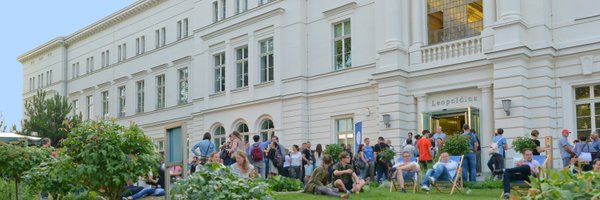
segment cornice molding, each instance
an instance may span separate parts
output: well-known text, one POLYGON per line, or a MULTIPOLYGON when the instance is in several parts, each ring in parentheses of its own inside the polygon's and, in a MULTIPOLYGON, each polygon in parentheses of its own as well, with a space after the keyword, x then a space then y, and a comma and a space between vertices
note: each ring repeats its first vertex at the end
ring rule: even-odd
MULTIPOLYGON (((281 8, 278 8, 259 15, 239 22, 234 25, 228 26, 208 33, 201 36, 201 38, 205 41, 211 39, 215 37, 229 32, 241 28, 239 27, 244 27, 250 24, 254 24, 255 23, 274 16, 281 15, 285 13, 285 9, 281 8)), ((193 32, 201 32, 207 30, 216 26, 223 23, 214 23, 214 24, 206 26, 202 28, 195 31, 193 32)))
POLYGON ((355 2, 351 2, 346 4, 345 4, 341 6, 328 10, 327 10, 322 13, 327 17, 329 17, 346 11, 355 9, 357 7, 357 3, 355 2))
POLYGON ((90 36, 106 29, 114 25, 130 18, 166 0, 138 0, 132 4, 108 16, 103 18, 98 21, 79 30, 65 37, 59 37, 43 44, 17 57, 17 60, 22 63, 29 59, 44 53, 55 48, 60 44, 67 46, 74 43, 82 40, 90 36))

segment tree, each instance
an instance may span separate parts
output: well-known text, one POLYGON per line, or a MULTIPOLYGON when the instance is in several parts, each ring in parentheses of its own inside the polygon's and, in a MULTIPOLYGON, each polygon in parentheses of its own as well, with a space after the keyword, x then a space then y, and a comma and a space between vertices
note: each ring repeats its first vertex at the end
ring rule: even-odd
POLYGON ((66 155, 70 157, 73 168, 73 172, 78 181, 77 185, 81 185, 90 190, 99 192, 103 196, 105 196, 115 200, 119 199, 123 191, 123 187, 129 179, 137 180, 138 176, 146 175, 156 166, 158 166, 158 157, 154 149, 154 145, 151 139, 145 135, 139 127, 133 123, 128 127, 116 124, 112 121, 86 121, 79 124, 73 128, 68 136, 62 143, 65 149, 66 155))
POLYGON ((26 171, 27 171, 38 165, 43 162, 47 161, 50 157, 50 152, 48 149, 37 147, 30 147, 26 145, 22 144, 16 144, 16 145, 0 142, 0 177, 6 177, 11 178, 15 180, 16 190, 16 196, 19 200, 19 184, 26 171))
POLYGON ((27 118, 23 120, 23 134, 30 135, 34 132, 37 132, 37 136, 50 138, 54 146, 56 146, 60 140, 65 138, 70 128, 69 124, 71 124, 79 119, 78 115, 70 118, 66 116, 71 112, 72 106, 65 97, 55 94, 52 98, 46 99, 46 91, 39 90, 33 97, 32 99, 25 102, 25 114, 27 118))

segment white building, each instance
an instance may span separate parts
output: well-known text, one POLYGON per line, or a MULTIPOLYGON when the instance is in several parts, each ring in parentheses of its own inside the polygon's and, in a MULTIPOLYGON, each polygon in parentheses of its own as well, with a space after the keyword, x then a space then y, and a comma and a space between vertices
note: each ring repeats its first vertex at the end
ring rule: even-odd
MULTIPOLYGON (((495 128, 504 128, 506 137, 510 140, 537 128, 543 136, 552 136, 554 140, 554 167, 561 167, 556 144, 562 128, 567 128, 578 134, 587 134, 600 126, 600 3, 592 0, 563 1, 475 0, 329 0, 325 1, 307 0, 141 0, 72 34, 52 40, 18 57, 23 66, 23 99, 29 99, 39 89, 67 96, 74 104, 74 113, 82 113, 84 119, 110 117, 121 123, 133 121, 141 125, 146 133, 160 141, 166 128, 179 123, 190 134, 190 145, 200 140, 204 132, 212 132, 216 141, 223 142, 229 132, 238 130, 246 135, 264 134, 266 129, 273 128, 284 144, 289 146, 310 140, 313 144, 352 143, 353 122, 362 121, 364 137, 386 136, 397 147, 410 131, 432 130, 441 125, 449 133, 454 133, 462 123, 469 123, 479 134, 483 145, 489 144, 495 128), (510 115, 503 108, 502 100, 511 100, 510 115), (384 115, 389 117, 388 125, 383 121, 384 115)), ((487 161, 487 154, 483 153, 482 163, 487 161)))

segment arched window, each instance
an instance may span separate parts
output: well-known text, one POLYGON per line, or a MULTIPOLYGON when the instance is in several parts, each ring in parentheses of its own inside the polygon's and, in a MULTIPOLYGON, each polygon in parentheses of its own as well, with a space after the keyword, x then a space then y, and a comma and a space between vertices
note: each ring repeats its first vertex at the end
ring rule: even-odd
MULTIPOLYGON (((260 126, 261 128, 260 133, 262 141, 265 141, 270 140, 271 135, 268 135, 268 130, 270 129, 274 129, 274 125, 272 121, 273 120, 267 119, 263 121, 260 126)), ((272 134, 276 133, 274 132, 274 130, 272 134)))
POLYGON ((221 126, 218 126, 218 127, 214 129, 214 134, 213 132, 214 138, 214 140, 215 144, 219 146, 225 143, 227 140, 225 129, 221 126))
POLYGON ((239 133, 243 136, 245 144, 246 143, 248 143, 250 139, 249 138, 249 130, 248 126, 244 123, 242 123, 238 125, 236 129, 239 133))

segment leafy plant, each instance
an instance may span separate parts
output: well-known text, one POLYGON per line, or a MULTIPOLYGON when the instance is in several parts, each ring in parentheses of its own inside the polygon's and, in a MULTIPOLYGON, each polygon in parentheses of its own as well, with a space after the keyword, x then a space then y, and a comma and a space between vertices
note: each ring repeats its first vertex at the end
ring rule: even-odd
POLYGON ((536 144, 533 141, 533 140, 525 136, 522 136, 518 137, 512 141, 512 145, 516 152, 523 153, 523 150, 527 148, 532 150, 536 148, 536 144))
POLYGON ((458 135, 452 135, 454 136, 449 136, 444 144, 443 150, 441 151, 446 152, 447 152, 451 155, 463 155, 469 153, 469 138, 464 136, 458 135))
POLYGON ((270 187, 273 191, 279 192, 298 191, 303 189, 303 185, 301 181, 299 179, 295 179, 281 176, 272 176, 274 177, 269 177, 266 181, 266 182, 270 187))
POLYGON ((560 170, 547 170, 548 178, 531 178, 532 189, 536 192, 531 196, 525 197, 525 199, 596 199, 600 198, 600 174, 593 172, 584 172, 580 174, 574 174, 567 170, 564 169, 560 170))
POLYGON ((52 161, 45 163, 30 170, 25 178, 25 182, 30 186, 40 191, 51 191, 52 195, 54 199, 63 199, 68 198, 69 194, 75 193, 75 190, 83 187, 81 184, 79 177, 75 176, 76 172, 75 173, 76 168, 74 167, 72 158, 64 154, 64 148, 58 156, 59 159, 52 159, 52 161))
POLYGON ((340 154, 344 151, 342 147, 338 144, 329 144, 328 146, 327 144, 325 151, 324 149, 324 154, 327 154, 331 156, 334 160, 335 161, 339 161, 339 154, 340 154))
MULTIPOLYGON (((14 191, 15 185, 15 181, 2 178, 0 178, 0 199, 14 199, 15 195, 14 191)), ((39 192, 30 187, 29 188, 27 184, 21 184, 20 187, 20 198, 23 199, 37 199, 39 194, 39 192)))
POLYGON ((388 148, 382 151, 382 152, 378 154, 378 157, 380 160, 389 161, 393 159, 395 155, 395 152, 388 148))
POLYGON ((0 141, 0 177, 4 177, 12 179, 15 181, 15 186, 16 196, 19 200, 19 185, 26 171, 27 171, 43 162, 47 161, 50 157, 50 151, 46 149, 37 147, 31 147, 24 145, 19 145, 7 144, 0 141))
POLYGON ((271 189, 265 181, 256 181, 254 180, 241 178, 233 173, 230 168, 229 168, 217 163, 208 163, 198 168, 198 170, 192 175, 185 179, 181 180, 174 184, 170 192, 173 199, 191 200, 226 199, 271 199, 272 195, 271 189))

